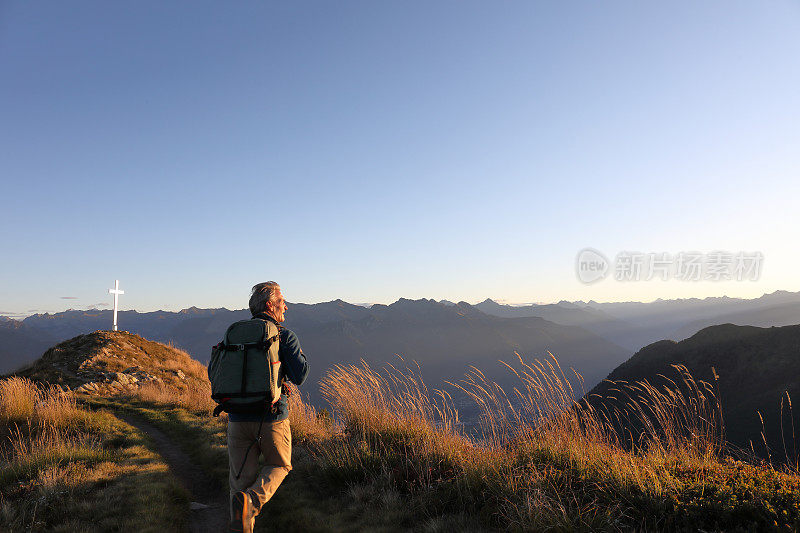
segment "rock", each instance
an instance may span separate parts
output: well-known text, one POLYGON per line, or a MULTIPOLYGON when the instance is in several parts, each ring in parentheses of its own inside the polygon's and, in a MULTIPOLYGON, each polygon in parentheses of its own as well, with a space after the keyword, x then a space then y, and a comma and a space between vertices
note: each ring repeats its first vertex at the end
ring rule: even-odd
POLYGON ((139 381, 138 377, 132 374, 122 373, 116 373, 116 380, 124 385, 128 385, 133 384, 139 381))
POLYGON ((81 385, 75 389, 75 392, 84 393, 88 393, 95 392, 100 388, 96 382, 88 382, 81 385))

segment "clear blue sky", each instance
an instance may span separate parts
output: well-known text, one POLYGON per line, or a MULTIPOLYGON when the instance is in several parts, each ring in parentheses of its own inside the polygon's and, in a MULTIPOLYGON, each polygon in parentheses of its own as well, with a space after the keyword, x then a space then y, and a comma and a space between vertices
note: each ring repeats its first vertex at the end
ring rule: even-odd
POLYGON ((0 8, 0 165, 3 213, 0 311, 7 314, 82 308, 111 301, 106 291, 117 277, 125 291, 121 308, 144 310, 245 305, 250 285, 270 278, 280 282, 289 301, 391 302, 400 297, 478 301, 488 296, 511 301, 624 300, 716 295, 755 296, 778 289, 800 290, 797 232, 800 222, 800 2, 441 2, 0 2, 0 8), (588 287, 576 281, 574 256, 587 245, 605 252, 762 251, 765 261, 760 282, 602 282, 588 287))

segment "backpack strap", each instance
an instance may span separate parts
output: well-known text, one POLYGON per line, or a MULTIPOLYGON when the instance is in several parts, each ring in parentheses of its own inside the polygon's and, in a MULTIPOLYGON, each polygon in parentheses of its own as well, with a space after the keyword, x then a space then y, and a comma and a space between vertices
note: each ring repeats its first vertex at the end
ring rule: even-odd
POLYGON ((260 349, 267 350, 274 341, 276 337, 273 336, 272 338, 257 342, 252 343, 236 344, 224 345, 222 348, 226 351, 244 351, 250 348, 256 348, 260 349))

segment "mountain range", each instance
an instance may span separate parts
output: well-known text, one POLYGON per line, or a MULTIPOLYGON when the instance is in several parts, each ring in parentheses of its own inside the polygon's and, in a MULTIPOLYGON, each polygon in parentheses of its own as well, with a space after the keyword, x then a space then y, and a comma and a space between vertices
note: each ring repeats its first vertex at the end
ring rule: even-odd
MULTIPOLYGON (((410 364, 417 361, 429 386, 442 386, 445 380, 457 380, 473 365, 483 370, 490 378, 502 383, 510 382, 510 374, 497 360, 516 360, 515 351, 529 359, 545 357, 549 351, 557 356, 565 368, 572 367, 583 375, 589 387, 603 379, 609 371, 628 358, 633 352, 622 348, 586 329, 572 325, 558 324, 539 317, 500 317, 487 314, 465 302, 449 305, 431 300, 401 300, 389 305, 375 304, 368 308, 338 300, 317 304, 289 304, 285 325, 296 332, 311 363, 310 384, 306 389, 313 397, 317 395, 316 383, 326 370, 336 363, 357 363, 361 359, 379 367, 388 362, 399 362, 398 355, 410 364)), ((191 308, 176 312, 119 312, 119 323, 122 329, 184 349, 201 362, 208 361, 211 346, 220 341, 229 323, 250 317, 248 310, 206 309, 191 308)), ((77 335, 108 328, 112 312, 89 310, 31 316, 15 324, 12 341, 19 351, 9 351, 0 370, 6 373, 40 356, 42 345, 51 345, 77 335)))
MULTIPOLYGON (((582 374, 589 390, 639 349, 664 339, 679 341, 710 325, 726 323, 761 326, 800 324, 800 293, 777 291, 755 299, 717 298, 611 303, 561 301, 557 303, 517 306, 501 304, 489 299, 473 306, 465 302, 401 299, 392 304, 356 305, 339 300, 315 304, 289 304, 285 325, 296 332, 312 363, 311 386, 306 389, 316 395, 315 383, 332 364, 366 361, 377 366, 398 360, 397 356, 420 362, 430 386, 438 386, 445 380, 459 379, 472 364, 503 385, 511 383, 509 373, 496 360, 514 360, 517 352, 527 359, 540 358, 552 352, 566 369, 571 367, 582 374)), ((21 321, 0 317, 0 372, 9 372, 34 360, 52 345, 80 334, 110 328, 111 310, 72 310, 60 313, 32 315, 21 321)), ((204 309, 193 307, 176 312, 158 311, 152 312, 120 311, 120 328, 154 340, 171 344, 184 349, 201 362, 207 362, 211 346, 219 341, 229 323, 250 317, 248 310, 204 309)))
POLYGON ((664 300, 658 299, 652 302, 625 302, 603 303, 593 301, 559 302, 555 304, 538 304, 521 306, 503 305, 487 300, 475 306, 483 311, 497 316, 514 317, 538 316, 557 323, 583 327, 616 344, 634 351, 659 340, 668 339, 678 341, 689 337, 705 327, 727 323, 758 326, 778 326, 800 324, 800 292, 777 291, 752 299, 717 297, 664 300))

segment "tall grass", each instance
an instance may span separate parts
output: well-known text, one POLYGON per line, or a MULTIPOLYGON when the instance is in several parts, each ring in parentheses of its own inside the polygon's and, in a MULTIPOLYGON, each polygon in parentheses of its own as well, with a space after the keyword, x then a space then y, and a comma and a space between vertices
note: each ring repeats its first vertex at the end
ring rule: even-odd
POLYGON ((40 398, 40 394, 38 389, 32 381, 24 378, 12 378, 8 379, 0 380, 0 422, 5 423, 16 420, 24 420, 34 415, 36 405, 40 398))
POLYGON ((330 418, 320 413, 312 406, 302 400, 299 392, 294 388, 288 398, 290 425, 294 441, 318 443, 333 436, 337 430, 330 418))
MULTIPOLYGON (((584 382, 578 373, 565 373, 552 355, 546 360, 527 363, 520 356, 514 365, 505 364, 518 380, 508 392, 475 368, 450 388, 472 399, 480 410, 478 434, 465 432, 450 391, 427 389, 418 366, 401 368, 391 365, 378 372, 362 361, 361 365, 337 365, 327 372, 320 385, 331 406, 334 421, 325 428, 328 436, 317 440, 314 454, 334 478, 349 483, 388 476, 394 485, 409 493, 420 511, 432 515, 457 509, 468 514, 481 513, 494 526, 530 530, 618 529, 624 527, 675 527, 695 517, 705 498, 717 499, 707 504, 716 511, 696 518, 715 524, 760 505, 767 514, 772 507, 758 499, 769 499, 768 487, 789 483, 796 506, 788 513, 776 518, 775 524, 800 524, 800 479, 773 477, 755 493, 724 453, 721 409, 711 384, 694 379, 685 367, 675 366, 675 376, 665 376, 667 385, 656 387, 646 381, 613 383, 609 397, 578 400, 584 382), (721 493, 707 496, 704 488, 711 478, 725 486, 721 493), (700 499, 683 502, 700 485, 700 499)), ((761 470, 747 470, 749 476, 762 476, 761 470)), ((301 419, 313 418, 307 407, 301 419)))
MULTIPOLYGON (((14 377, 0 380, 0 421, 2 425, 3 439, 0 443, 0 453, 3 463, 0 473, 0 486, 19 478, 35 478, 39 472, 49 469, 51 478, 56 470, 53 466, 65 467, 78 461, 95 462, 108 459, 111 455, 101 445, 99 434, 105 427, 104 420, 79 407, 72 393, 57 386, 39 387, 27 378, 14 377)), ((61 468, 65 476, 70 468, 61 468)), ((51 479, 50 484, 56 483, 51 479)))
POLYGON ((198 381, 192 380, 180 388, 164 383, 154 382, 144 383, 129 393, 128 396, 142 401, 174 407, 180 407, 198 414, 210 415, 213 411, 217 404, 211 398, 211 384, 207 381, 198 381))
POLYGON ((159 456, 149 451, 142 436, 106 411, 88 411, 78 404, 73 393, 58 386, 38 385, 26 378, 13 377, 0 380, 0 531, 161 531, 178 529, 185 524, 185 494, 172 478, 159 456))
POLYGON ((79 407, 72 392, 57 385, 38 386, 29 379, 20 377, 11 377, 0 381, 0 424, 11 425, 22 423, 38 426, 45 429, 62 429, 73 433, 95 429, 100 419, 89 412, 79 407))

